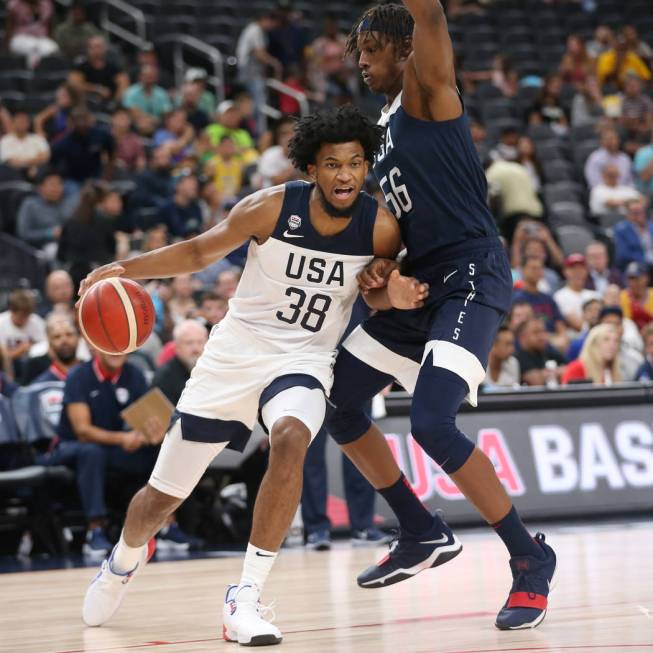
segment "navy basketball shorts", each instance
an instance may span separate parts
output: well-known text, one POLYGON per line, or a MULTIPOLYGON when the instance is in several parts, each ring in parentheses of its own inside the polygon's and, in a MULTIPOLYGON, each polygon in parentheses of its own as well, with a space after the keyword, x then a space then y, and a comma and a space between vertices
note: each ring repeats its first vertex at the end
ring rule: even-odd
POLYGON ((511 306, 512 280, 508 259, 499 238, 483 238, 450 248, 446 256, 430 267, 408 268, 404 273, 430 284, 429 296, 423 308, 412 310, 391 309, 377 313, 355 329, 343 343, 334 370, 334 382, 330 398, 336 409, 328 425, 330 432, 341 445, 358 438, 366 429, 360 419, 348 429, 347 419, 339 419, 338 412, 354 414, 373 395, 394 379, 412 394, 419 380, 421 370, 427 365, 446 369, 463 379, 468 387, 467 400, 476 407, 478 387, 485 377, 488 358, 497 330, 511 306))

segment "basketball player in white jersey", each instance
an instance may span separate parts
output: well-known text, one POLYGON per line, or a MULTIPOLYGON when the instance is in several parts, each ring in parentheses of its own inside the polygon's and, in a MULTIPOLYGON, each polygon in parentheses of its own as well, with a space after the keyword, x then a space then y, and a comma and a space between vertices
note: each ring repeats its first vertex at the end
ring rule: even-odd
MULTIPOLYGON (((167 433, 149 482, 131 501, 121 538, 88 589, 83 606, 83 621, 92 627, 103 624, 117 611, 129 582, 154 552, 148 543, 167 518, 191 492, 212 460, 227 445, 241 450, 259 416, 270 437, 270 460, 255 505, 252 531, 239 584, 228 587, 224 608, 223 638, 246 645, 277 644, 283 638, 278 628, 261 618, 259 597, 299 502, 306 449, 323 424, 338 342, 346 326, 358 291, 357 276, 374 257, 394 259, 400 248, 400 231, 395 217, 360 190, 381 141, 382 131, 351 106, 301 119, 290 147, 290 156, 297 167, 309 175, 314 183, 294 182, 257 192, 241 201, 224 222, 195 238, 97 269, 82 282, 81 294, 98 280, 119 275, 134 279, 160 278, 198 271, 250 239, 247 261, 239 287, 225 319, 215 327, 176 407, 180 416, 167 433)), ((395 272, 386 288, 371 291, 365 298, 375 308, 413 309, 422 305, 429 287, 395 272)))

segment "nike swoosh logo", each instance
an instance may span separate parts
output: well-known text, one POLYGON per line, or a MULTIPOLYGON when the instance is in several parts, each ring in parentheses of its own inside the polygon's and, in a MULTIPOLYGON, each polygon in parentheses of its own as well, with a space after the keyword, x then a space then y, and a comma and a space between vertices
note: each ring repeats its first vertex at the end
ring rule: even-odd
POLYGON ((448 535, 444 534, 442 537, 436 540, 428 541, 421 541, 418 543, 423 544, 442 544, 447 543, 449 539, 448 535))
POLYGON ((273 555, 269 555, 263 554, 257 551, 256 550, 256 555, 260 557, 276 557, 273 555))
POLYGON ((450 277, 457 273, 458 271, 459 270, 454 270, 453 272, 443 277, 443 283, 447 284, 446 283, 450 277))
POLYGON ((300 234, 292 234, 287 231, 289 230, 285 230, 283 234, 284 237, 289 238, 303 238, 304 236, 300 234))
POLYGON ((93 390, 92 392, 91 390, 90 396, 91 398, 95 397, 99 395, 99 391, 97 390, 93 390))

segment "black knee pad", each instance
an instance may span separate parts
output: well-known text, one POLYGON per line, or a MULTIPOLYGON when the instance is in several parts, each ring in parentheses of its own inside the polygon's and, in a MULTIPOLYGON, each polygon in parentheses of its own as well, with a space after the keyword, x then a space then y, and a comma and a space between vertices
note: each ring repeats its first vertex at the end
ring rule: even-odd
POLYGON ((354 407, 348 407, 340 409, 331 408, 328 412, 325 424, 327 431, 339 445, 343 445, 351 443, 361 437, 370 427, 372 422, 369 414, 365 411, 363 407, 358 408, 354 407))
POLYGON ((460 406, 468 392, 468 386, 462 378, 446 369, 438 367, 424 368, 423 366, 413 400, 411 411, 411 428, 413 437, 433 460, 448 474, 455 472, 466 462, 475 446, 456 426, 456 416, 460 406))

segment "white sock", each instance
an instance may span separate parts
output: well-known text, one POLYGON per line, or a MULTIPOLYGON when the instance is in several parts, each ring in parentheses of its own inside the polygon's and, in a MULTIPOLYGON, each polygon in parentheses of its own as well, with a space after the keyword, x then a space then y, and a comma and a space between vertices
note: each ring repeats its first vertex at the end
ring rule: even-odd
POLYGON ((123 532, 114 551, 111 563, 111 569, 116 573, 121 574, 125 574, 133 571, 140 561, 142 553, 143 546, 137 547, 130 547, 125 542, 123 532))
POLYGON ((263 586, 270 572, 278 554, 278 552, 267 551, 256 547, 252 544, 248 542, 243 568, 242 574, 239 586, 253 584, 262 592, 263 586))

